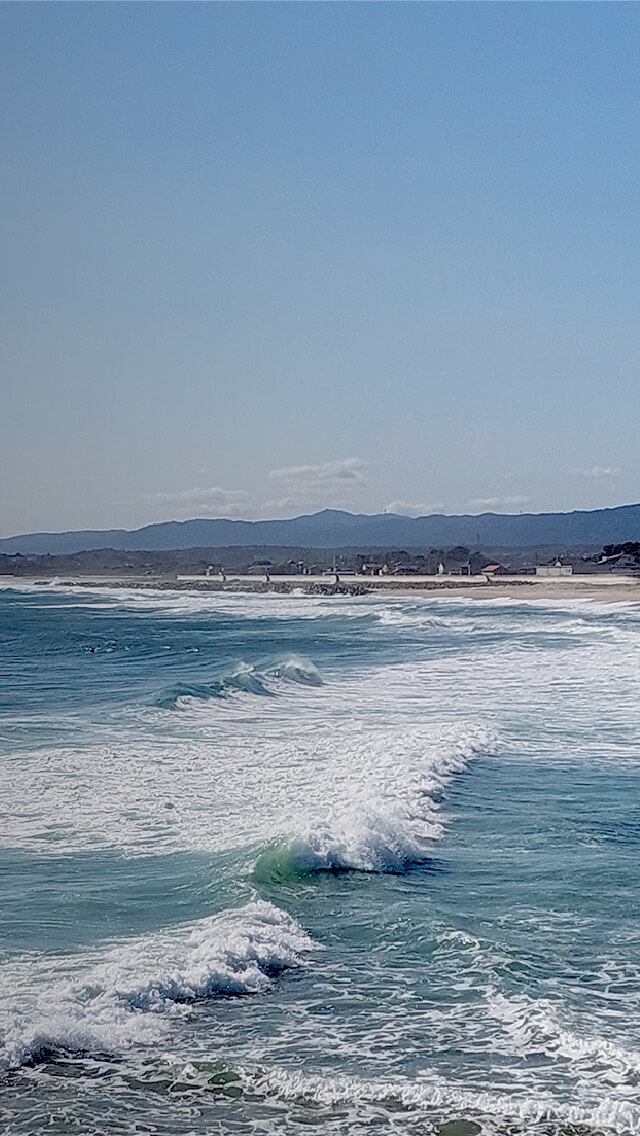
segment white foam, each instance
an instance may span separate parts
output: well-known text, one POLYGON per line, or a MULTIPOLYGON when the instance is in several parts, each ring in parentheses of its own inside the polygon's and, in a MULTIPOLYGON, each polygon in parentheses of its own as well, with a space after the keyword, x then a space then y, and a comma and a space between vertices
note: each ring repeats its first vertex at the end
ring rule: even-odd
MULTIPOLYGON (((0 756, 0 842, 5 846, 70 852, 93 847, 124 847, 129 854, 196 848, 212 851, 270 841, 277 833, 300 838, 297 855, 329 865, 399 863, 421 854, 426 842, 436 839, 442 819, 420 799, 419 781, 456 731, 462 740, 478 727, 494 727, 505 740, 515 736, 520 755, 533 761, 562 751, 557 742, 562 731, 578 730, 586 755, 627 761, 640 743, 635 706, 640 698, 640 672, 636 666, 638 624, 608 608, 602 638, 589 626, 583 638, 573 608, 559 624, 572 624, 572 632, 558 634, 558 617, 543 609, 513 626, 512 605, 465 600, 467 615, 450 599, 410 601, 372 599, 336 601, 325 597, 259 597, 135 591, 105 598, 106 588, 90 602, 178 605, 191 602, 250 617, 277 610, 283 618, 298 618, 302 607, 318 616, 339 613, 356 622, 364 615, 384 645, 396 636, 369 616, 389 611, 416 622, 428 645, 430 629, 419 622, 444 613, 458 637, 455 650, 412 661, 344 671, 339 679, 328 670, 319 686, 310 662, 292 657, 280 662, 281 678, 259 676, 279 697, 262 697, 236 690, 232 698, 181 698, 179 715, 153 706, 129 705, 90 721, 68 715, 62 735, 78 743, 21 752, 20 761, 0 756), (617 729, 602 730, 603 718, 617 729), (470 650, 459 650, 462 634, 470 650)), ((239 675, 236 686, 254 681, 252 675, 239 675)))
POLYGON ((322 679, 318 670, 313 662, 309 658, 296 655, 292 655, 275 666, 272 671, 276 677, 283 678, 304 685, 318 686, 322 685, 322 679))
POLYGON ((307 1097, 323 1105, 374 1103, 398 1103, 413 1110, 443 1109, 448 1120, 452 1114, 481 1122, 484 1132, 500 1131, 505 1122, 514 1121, 527 1124, 557 1122, 564 1124, 581 1124, 594 1129, 604 1129, 620 1133, 640 1133, 640 1105, 637 1098, 626 1100, 609 1093, 592 1105, 565 1102, 549 1096, 476 1090, 455 1084, 430 1071, 415 1080, 405 1078, 368 1080, 344 1075, 316 1076, 276 1069, 258 1072, 245 1071, 245 1081, 249 1089, 289 1100, 307 1097))
POLYGON ((195 590, 180 588, 116 587, 94 584, 88 586, 65 583, 60 579, 44 582, 24 582, 17 579, 3 585, 3 589, 33 594, 44 593, 66 599, 66 603, 55 603, 61 607, 90 607, 101 610, 111 610, 115 608, 160 614, 168 617, 202 613, 213 615, 228 615, 234 618, 315 619, 333 613, 344 615, 347 611, 355 613, 367 598, 336 596, 309 595, 300 590, 290 593, 241 591, 195 590))
MULTIPOLYGON (((429 735, 423 730, 396 740, 397 749, 388 763, 379 761, 368 769, 350 768, 355 775, 353 787, 344 795, 348 803, 337 803, 328 815, 320 816, 309 810, 305 821, 287 840, 288 854, 294 866, 301 871, 336 869, 388 872, 400 871, 409 864, 423 861, 443 832, 443 818, 440 810, 439 799, 452 778, 463 771, 475 754, 496 748, 496 736, 489 731, 481 729, 452 730, 429 735)), ((375 742, 369 742, 369 748, 375 750, 375 742)))
POLYGON ((81 744, 27 752, 18 761, 0 758, 3 792, 0 807, 0 842, 6 846, 65 852, 97 847, 121 847, 134 854, 192 848, 213 851, 270 842, 278 833, 306 838, 311 829, 320 836, 323 826, 348 845, 367 844, 358 861, 378 855, 370 841, 387 839, 385 858, 412 859, 440 832, 441 820, 433 806, 443 779, 466 765, 465 746, 493 745, 491 732, 467 722, 442 726, 433 717, 430 688, 415 667, 379 668, 338 683, 329 679, 319 686, 312 668, 295 660, 296 680, 279 683, 277 699, 240 693, 229 698, 185 699, 179 714, 151 706, 132 708, 81 736, 81 744), (381 688, 388 698, 381 704, 381 688))
MULTIPOLYGON (((609 1082, 613 1077, 619 1082, 636 1083, 640 1075, 640 1052, 593 1032, 584 1018, 573 1021, 566 1007, 555 1004, 549 999, 533 999, 525 994, 507 997, 496 989, 489 992, 489 1011, 500 1023, 507 1044, 502 1047, 514 1056, 525 1051, 529 1054, 540 1053, 555 1059, 559 1057, 569 1060, 575 1070, 592 1079, 602 1076, 609 1082)), ((494 1051, 499 1048, 497 1033, 492 1033, 494 1051)))
POLYGON ((147 1044, 164 1036, 168 1024, 162 1011, 183 1012, 180 1005, 222 994, 258 994, 270 988, 278 971, 302 965, 315 944, 291 916, 268 902, 257 901, 164 934, 130 939, 99 955, 56 960, 56 973, 68 975, 54 979, 46 963, 31 957, 19 973, 6 966, 1 974, 3 1001, 1 1015, 0 1066, 13 1067, 35 1060, 48 1051, 118 1052, 134 1044, 147 1044))

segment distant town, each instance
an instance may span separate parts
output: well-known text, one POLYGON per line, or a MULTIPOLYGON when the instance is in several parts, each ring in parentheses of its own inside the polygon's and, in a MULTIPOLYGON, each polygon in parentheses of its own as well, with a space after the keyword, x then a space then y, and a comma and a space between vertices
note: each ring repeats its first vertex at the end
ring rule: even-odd
POLYGON ((560 548, 548 545, 527 547, 470 549, 466 547, 416 549, 300 548, 260 546, 248 547, 204 548, 153 552, 104 549, 62 555, 0 554, 0 575, 46 579, 57 577, 99 576, 172 578, 185 577, 216 577, 221 579, 230 574, 254 576, 261 578, 328 575, 373 576, 480 576, 493 577, 588 575, 618 574, 628 576, 640 575, 640 541, 630 541, 619 544, 596 547, 560 548))

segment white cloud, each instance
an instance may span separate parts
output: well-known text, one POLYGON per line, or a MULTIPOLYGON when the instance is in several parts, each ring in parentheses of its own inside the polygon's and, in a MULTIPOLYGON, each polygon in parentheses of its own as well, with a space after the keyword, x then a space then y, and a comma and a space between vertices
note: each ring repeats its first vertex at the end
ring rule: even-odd
POLYGON ((261 515, 266 516, 271 512, 280 516, 306 512, 314 512, 326 507, 350 509, 355 505, 354 497, 369 484, 365 475, 367 463, 358 458, 348 458, 342 460, 277 468, 269 472, 268 479, 281 494, 277 499, 265 501, 260 508, 261 515))
POLYGON ((178 518, 198 516, 234 517, 245 514, 250 500, 248 492, 241 490, 227 490, 217 486, 205 488, 196 487, 170 492, 160 492, 146 496, 145 500, 152 501, 160 505, 170 506, 178 518))
POLYGON ((444 508, 443 504, 414 504, 399 500, 395 500, 387 505, 385 511, 393 514, 412 517, 425 516, 443 512, 444 508))
POLYGON ((621 472, 620 468, 615 466, 603 467, 595 465, 588 469, 579 469, 577 472, 581 477, 594 479, 607 478, 613 478, 618 476, 621 472))
POLYGON ((362 485, 367 484, 363 471, 366 467, 366 463, 357 458, 350 458, 341 460, 322 463, 293 466, 270 470, 268 478, 306 491, 322 489, 335 486, 342 486, 346 483, 362 485))
POLYGON ((326 507, 350 509, 354 506, 354 496, 368 484, 365 475, 366 463, 357 458, 348 458, 344 460, 279 468, 268 472, 268 482, 273 494, 273 498, 261 502, 259 496, 253 496, 244 490, 195 486, 191 488, 147 495, 143 500, 152 504, 165 515, 170 510, 173 519, 187 519, 195 517, 256 517, 269 518, 287 517, 317 511, 326 507))
POLYGON ((300 497, 283 497, 285 498, 268 500, 262 503, 259 508, 260 517, 264 519, 280 519, 298 514, 305 509, 304 503, 302 503, 300 497))
POLYGON ((517 495, 512 496, 501 497, 474 498, 467 501, 467 506, 473 510, 482 509, 499 509, 523 506, 530 503, 531 498, 529 496, 517 495))

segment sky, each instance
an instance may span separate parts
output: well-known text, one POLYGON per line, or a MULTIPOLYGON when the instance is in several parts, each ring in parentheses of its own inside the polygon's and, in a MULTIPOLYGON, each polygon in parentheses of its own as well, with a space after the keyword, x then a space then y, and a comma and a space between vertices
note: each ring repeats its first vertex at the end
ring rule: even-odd
POLYGON ((637 434, 640 397, 640 8, 628 3, 81 3, 0 3, 0 161, 1 296, 0 535, 41 530, 137 526, 174 517, 288 517, 328 507, 360 512, 531 512, 597 508, 640 501, 637 434))

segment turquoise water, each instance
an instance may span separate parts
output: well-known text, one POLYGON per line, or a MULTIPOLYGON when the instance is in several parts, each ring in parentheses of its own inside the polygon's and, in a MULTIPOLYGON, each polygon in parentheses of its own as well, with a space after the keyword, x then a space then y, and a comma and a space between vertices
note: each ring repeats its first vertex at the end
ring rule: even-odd
POLYGON ((37 587, 0 591, 0 907, 0 1124, 4 1133, 289 1134, 316 1127, 330 1134, 640 1133, 640 698, 640 609, 627 605, 213 594, 37 587))

